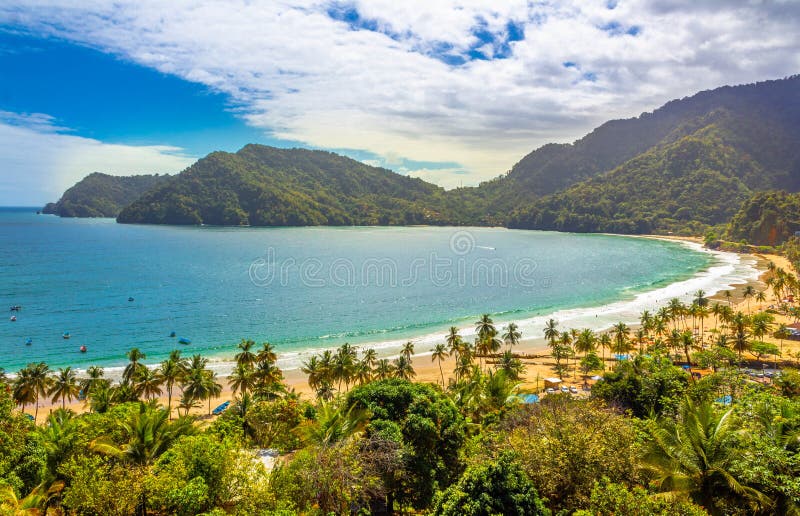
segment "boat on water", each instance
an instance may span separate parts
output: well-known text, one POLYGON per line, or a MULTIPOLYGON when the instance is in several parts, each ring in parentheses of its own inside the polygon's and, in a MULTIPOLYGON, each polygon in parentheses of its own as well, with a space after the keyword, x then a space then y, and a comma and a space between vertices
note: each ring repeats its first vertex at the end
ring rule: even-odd
POLYGON ((20 311, 22 307, 20 306, 22 305, 13 305, 11 306, 10 307, 10 311, 20 311))
POLYGON ((11 323, 12 322, 15 322, 17 319, 18 318, 14 315, 13 314, 10 318, 11 323))
POLYGON ((128 300, 129 302, 133 302, 134 300, 134 298, 133 297, 129 297, 128 300))
POLYGON ((62 334, 62 338, 66 340, 70 339, 70 334, 69 332, 65 332, 62 334))
POLYGON ((187 338, 181 337, 178 342, 185 345, 191 344, 191 340, 187 338))
POLYGON ((81 345, 79 349, 81 351, 79 352, 85 353, 87 351, 87 347, 85 345, 81 345))
POLYGON ((33 345, 32 344, 32 337, 31 339, 30 337, 26 339, 25 344, 27 346, 33 345))
POLYGON ((173 338, 176 337, 176 332, 172 331, 171 333, 170 331, 169 337, 173 338))

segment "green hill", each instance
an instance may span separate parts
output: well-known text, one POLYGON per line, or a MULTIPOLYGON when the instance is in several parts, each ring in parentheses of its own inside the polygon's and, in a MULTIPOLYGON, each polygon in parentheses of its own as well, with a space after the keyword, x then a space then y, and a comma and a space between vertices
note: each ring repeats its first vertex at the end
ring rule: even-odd
POLYGON ((573 144, 547 144, 524 157, 508 173, 477 186, 446 191, 436 186, 328 152, 249 145, 235 153, 214 152, 164 184, 152 189, 120 213, 118 222, 242 225, 360 225, 444 224, 503 225, 520 228, 572 231, 634 233, 676 231, 698 233, 725 223, 754 192, 775 189, 800 190, 800 89, 800 75, 785 79, 716 89, 668 103, 654 111, 635 118, 607 122, 573 144))
POLYGON ((235 153, 215 152, 200 160, 171 180, 145 194, 119 214, 118 221, 124 223, 193 224, 278 226, 327 225, 399 225, 452 223, 454 218, 440 210, 445 190, 421 180, 400 175, 388 170, 369 166, 334 153, 301 149, 284 149, 250 144, 235 153))
POLYGON ((43 213, 54 214, 64 217, 116 217, 123 208, 135 200, 148 190, 165 181, 169 176, 163 175, 114 176, 96 172, 89 175, 64 192, 61 198, 56 203, 49 203, 42 209, 43 213))
POLYGON ((728 225, 725 238, 732 241, 745 241, 754 245, 765 245, 774 246, 782 244, 794 235, 796 231, 800 231, 800 194, 793 194, 782 191, 758 192, 745 201, 728 225))
MULTIPOLYGON (((737 87, 726 87, 669 104, 653 113, 650 117, 662 118, 661 110, 688 114, 658 144, 613 168, 548 195, 521 200, 507 221, 511 227, 570 231, 635 233, 673 231, 701 233, 709 226, 725 223, 754 192, 770 189, 800 190, 800 150, 795 142, 800 141, 800 76, 788 79, 737 87), (692 109, 680 107, 686 102, 692 109), (697 115, 703 108, 710 111, 697 115)), ((640 126, 641 116, 622 125, 640 126)), ((510 175, 500 182, 510 181, 510 175)))

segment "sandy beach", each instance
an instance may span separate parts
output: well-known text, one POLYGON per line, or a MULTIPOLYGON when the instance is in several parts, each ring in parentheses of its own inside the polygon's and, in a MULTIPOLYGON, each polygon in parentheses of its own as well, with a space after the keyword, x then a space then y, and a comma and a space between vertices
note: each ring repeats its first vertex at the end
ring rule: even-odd
MULTIPOLYGON (((524 359, 525 371, 520 389, 525 392, 540 392, 543 388, 543 379, 555 376, 554 367, 555 363, 541 334, 526 334, 513 352, 533 358, 524 359)), ((431 359, 429 346, 417 345, 413 363, 417 381, 441 384, 442 380, 439 363, 431 359)), ((765 289, 763 278, 767 272, 767 265, 770 261, 787 271, 795 272, 788 260, 780 255, 754 254, 749 256, 756 259, 760 277, 749 282, 758 292, 765 289)), ((307 377, 298 369, 289 369, 284 371, 285 381, 288 387, 307 399, 313 399, 313 394, 307 383, 307 377)), ((731 301, 735 310, 747 311, 747 301, 742 296, 742 292, 748 283, 732 285, 733 297, 731 301)), ((233 399, 234 395, 227 383, 227 377, 220 376, 219 381, 223 386, 223 390, 219 398, 211 401, 212 408, 226 401, 233 399)), ((39 407, 39 422, 43 422, 51 411, 61 406, 60 402, 54 404, 49 400, 42 400, 39 407)), ((564 380, 565 384, 580 387, 584 382, 583 376, 571 366, 564 380)), ((758 304, 754 299, 750 299, 750 311, 754 312, 775 302, 772 292, 768 292, 766 301, 758 304)), ((788 356, 786 352, 795 353, 800 352, 800 342, 784 340, 783 344, 785 361, 788 356)), ((441 363, 446 384, 455 365, 454 358, 448 358, 441 363)), ((84 402, 75 401, 67 404, 67 408, 79 412, 89 410, 84 402)), ((660 238, 685 241, 697 244, 700 240, 695 238, 655 236, 651 238, 660 238)), ((203 402, 203 407, 195 409, 191 413, 201 416, 208 414, 207 404, 203 402)), ((711 298, 718 302, 727 302, 720 290, 711 298)), ((776 324, 794 322, 783 316, 776 316, 776 324)), ((160 403, 167 406, 167 397, 165 392, 160 398, 160 403)), ((173 409, 179 394, 177 386, 173 396, 173 409)), ((606 367, 610 367, 612 363, 606 351, 606 367)), ((25 412, 34 414, 33 407, 28 406, 25 412)), ((636 328, 636 324, 629 324, 633 333, 636 328)), ((568 325, 563 325, 562 330, 570 329, 568 325)), ((712 324, 706 324, 706 330, 710 329, 712 324)), ((706 339, 710 338, 707 330, 706 339)), ((768 338, 773 341, 777 344, 777 340, 768 338)))

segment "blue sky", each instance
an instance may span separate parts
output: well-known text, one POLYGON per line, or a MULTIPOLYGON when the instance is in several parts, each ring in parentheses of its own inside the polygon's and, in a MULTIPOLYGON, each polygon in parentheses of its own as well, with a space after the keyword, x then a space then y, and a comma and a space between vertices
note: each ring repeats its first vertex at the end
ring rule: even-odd
POLYGON ((712 3, 683 0, 565 0, 552 2, 457 0, 440 1, 346 0, 196 1, 190 9, 182 3, 151 0, 85 0, 79 4, 68 0, 8 0, 0 4, 0 204, 40 204, 55 199, 67 187, 94 170, 117 174, 152 172, 175 173, 213 150, 235 151, 246 143, 322 148, 450 187, 475 184, 503 173, 528 152, 545 143, 573 141, 607 119, 632 116, 703 89, 786 76, 800 72, 800 8, 794 1, 756 5, 743 0, 712 3))

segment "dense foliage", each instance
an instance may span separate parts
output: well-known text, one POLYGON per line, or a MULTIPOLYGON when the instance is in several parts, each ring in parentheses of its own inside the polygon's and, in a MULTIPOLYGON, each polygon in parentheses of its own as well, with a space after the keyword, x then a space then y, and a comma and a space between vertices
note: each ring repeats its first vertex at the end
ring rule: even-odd
POLYGON ((444 194, 442 189, 418 179, 402 176, 388 170, 369 166, 351 159, 328 152, 299 149, 281 149, 259 145, 248 145, 235 153, 215 152, 200 160, 170 181, 147 193, 120 213, 118 222, 275 226, 337 225, 400 225, 453 222, 449 217, 433 209, 444 194))
POLYGON ((788 193, 784 191, 770 191, 757 193, 743 203, 739 210, 731 220, 724 238, 734 241, 746 241, 748 244, 774 246, 782 244, 794 236, 795 232, 800 230, 800 195, 788 193))
POLYGON ((62 196, 57 202, 47 204, 42 211, 49 214, 54 214, 64 217, 116 217, 123 208, 134 201, 147 191, 166 181, 170 177, 166 175, 151 175, 115 176, 96 172, 89 175, 64 192, 62 196))
POLYGON ((800 75, 787 79, 713 90, 675 101, 637 118, 607 122, 574 144, 546 145, 526 156, 506 174, 477 186, 446 191, 421 180, 409 178, 328 152, 249 145, 234 154, 215 151, 167 183, 149 192, 119 214, 119 222, 276 226, 454 224, 493 225, 566 231, 636 233, 676 231, 698 234, 727 222, 753 192, 778 188, 793 191, 800 189, 800 159, 794 149, 800 135, 800 75))

